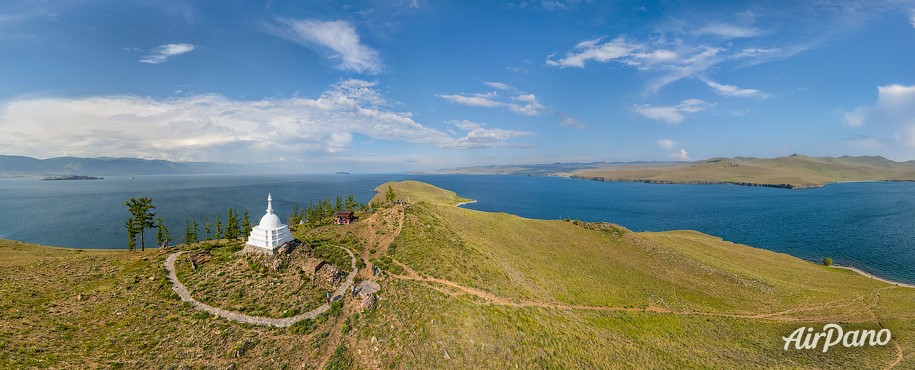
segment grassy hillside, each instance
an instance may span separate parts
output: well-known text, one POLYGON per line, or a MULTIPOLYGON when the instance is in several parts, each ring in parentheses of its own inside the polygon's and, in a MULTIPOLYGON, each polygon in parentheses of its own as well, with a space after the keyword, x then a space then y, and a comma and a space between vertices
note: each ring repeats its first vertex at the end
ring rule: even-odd
POLYGON ((828 183, 846 181, 915 181, 915 162, 895 162, 882 157, 812 157, 794 155, 772 159, 740 157, 734 158, 715 158, 701 161, 666 163, 661 162, 560 164, 516 166, 488 166, 464 168, 438 172, 461 174, 540 175, 569 176, 606 181, 634 181, 658 183, 726 183, 793 188, 821 187, 828 183))
POLYGON ((731 243, 693 231, 634 233, 616 225, 533 220, 502 213, 487 213, 430 203, 412 205, 406 210, 403 230, 396 239, 391 259, 404 265, 400 275, 412 278, 388 281, 389 299, 371 318, 365 337, 377 337, 385 350, 378 364, 426 367, 585 367, 589 368, 680 367, 740 368, 745 367, 882 368, 898 359, 896 346, 818 351, 783 351, 781 338, 802 325, 822 327, 827 322, 841 322, 846 328, 890 328, 906 356, 901 368, 912 367, 915 290, 884 284, 851 272, 819 266, 789 256, 731 243))
POLYGON ((819 158, 795 155, 771 159, 755 158, 718 158, 709 160, 663 166, 627 166, 621 165, 592 169, 577 170, 573 172, 574 176, 612 181, 638 181, 684 183, 734 183, 750 185, 779 186, 797 188, 822 186, 828 183, 844 181, 860 181, 915 180, 915 165, 908 162, 903 163, 891 161, 881 157, 845 157, 835 158, 829 157, 819 158))
MULTIPOLYGON (((375 310, 360 310, 359 302, 345 297, 342 306, 317 320, 282 329, 239 324, 202 313, 181 302, 169 288, 162 265, 167 252, 85 251, 44 247, 0 240, 0 368, 39 367, 76 368, 230 368, 335 368, 662 368, 911 368, 915 367, 915 290, 875 281, 849 271, 823 267, 785 255, 735 244, 693 231, 635 233, 616 225, 527 219, 503 213, 488 213, 453 207, 463 200, 454 193, 414 181, 379 185, 381 197, 390 185, 400 199, 410 198, 412 204, 381 209, 351 225, 295 230, 295 236, 314 245, 343 245, 361 256, 365 265, 359 279, 375 279, 382 286, 375 310), (885 347, 833 348, 828 352, 784 350, 782 338, 801 326, 821 327, 835 321, 847 330, 889 328, 895 340, 885 347), (384 278, 373 277, 369 267, 373 263, 386 269, 384 278)), ((196 295, 231 307, 232 294, 196 295)), ((295 306, 296 296, 281 292, 270 300, 295 306)), ((277 316, 287 308, 263 307, 264 314, 277 316)), ((272 282, 264 280, 256 293, 268 295, 272 282)), ((253 295, 245 293, 243 303, 254 306, 253 295)), ((218 276, 211 266, 197 272, 218 276)), ((296 285, 291 281, 277 280, 276 286, 296 285)), ((243 277, 244 264, 235 267, 243 277)), ((186 251, 202 247, 179 246, 186 251)))

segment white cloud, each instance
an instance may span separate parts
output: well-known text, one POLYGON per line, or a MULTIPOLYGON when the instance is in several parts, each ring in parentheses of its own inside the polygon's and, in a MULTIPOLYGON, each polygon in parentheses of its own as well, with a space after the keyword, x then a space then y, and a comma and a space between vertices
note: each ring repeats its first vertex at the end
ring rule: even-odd
POLYGON ((687 99, 674 106, 654 106, 649 104, 641 105, 634 105, 633 110, 647 118, 654 120, 661 121, 671 124, 678 124, 682 122, 686 114, 694 113, 706 110, 714 104, 697 99, 687 99))
POLYGON ((510 85, 500 82, 485 82, 484 80, 483 84, 492 88, 500 90, 513 90, 514 88, 510 85))
POLYGON ((10 101, 0 105, 0 152, 38 157, 71 156, 93 157, 102 156, 154 158, 185 161, 210 161, 244 163, 277 161, 286 158, 318 157, 349 151, 356 134, 372 139, 424 144, 445 148, 471 149, 506 145, 505 140, 533 133, 489 128, 464 126, 465 135, 452 135, 417 123, 409 112, 398 112, 384 108, 385 100, 367 81, 347 80, 331 87, 316 98, 295 98, 276 100, 233 100, 220 95, 199 95, 179 98, 157 99, 129 96, 103 96, 84 98, 29 98, 10 101))
POLYGON ((631 67, 643 72, 652 72, 657 76, 648 83, 649 90, 656 91, 669 84, 685 78, 698 76, 727 58, 721 54, 726 48, 703 45, 692 46, 680 40, 668 42, 663 39, 645 42, 631 41, 621 36, 603 43, 601 38, 586 40, 579 43, 561 58, 554 59, 555 54, 547 57, 546 65, 562 68, 584 68, 587 63, 592 62, 602 63, 615 62, 631 67))
POLYGON ((196 49, 196 45, 185 43, 180 43, 176 44, 168 44, 159 46, 152 52, 142 57, 138 62, 152 64, 158 64, 166 62, 171 57, 187 53, 196 49))
POLYGON ((765 98, 769 96, 769 95, 756 89, 740 89, 739 87, 732 85, 720 84, 707 78, 703 78, 702 81, 715 90, 717 94, 733 97, 754 97, 765 98))
POLYGON ((455 121, 448 122, 466 132, 465 136, 448 142, 442 146, 453 148, 462 149, 475 149, 502 146, 506 145, 506 140, 516 137, 534 135, 534 132, 484 128, 481 124, 467 120, 455 121))
POLYGON ((914 8, 911 12, 910 20, 910 24, 915 28, 915 10, 914 8))
POLYGON ((507 108, 514 112, 524 115, 533 116, 538 115, 544 111, 544 107, 539 101, 534 94, 522 93, 511 97, 511 99, 520 103, 513 103, 500 100, 500 95, 494 91, 493 92, 464 95, 458 94, 439 94, 438 97, 448 100, 454 103, 468 106, 481 107, 498 107, 507 108))
POLYGON ((728 39, 756 37, 764 33, 756 28, 739 26, 725 23, 714 23, 705 26, 697 30, 696 33, 700 35, 709 35, 728 39))
POLYGON ((682 161, 686 161, 691 160, 691 158, 688 153, 685 149, 681 148, 679 152, 670 154, 670 158, 682 161))
POLYGON ((556 113, 560 120, 560 124, 565 126, 569 126, 584 129, 586 126, 582 121, 578 119, 561 112, 556 113))
POLYGON ((673 141, 669 139, 661 139, 656 142, 658 146, 659 146, 664 149, 668 150, 672 150, 676 142, 673 141))
POLYGON ((868 126, 889 131, 897 136, 896 132, 902 132, 899 138, 906 146, 915 147, 915 86, 908 86, 897 84, 878 86, 878 94, 876 104, 858 107, 842 115, 843 124, 856 128, 868 126))
POLYGON ((308 19, 296 21, 288 20, 278 20, 281 26, 273 29, 275 34, 303 46, 321 51, 330 50, 330 58, 339 61, 339 69, 368 74, 379 74, 383 67, 377 51, 363 44, 354 27, 345 21, 330 21, 326 22, 308 19))
POLYGON ((492 99, 498 95, 494 92, 489 93, 481 93, 468 95, 452 94, 444 94, 436 95, 439 97, 461 105, 480 107, 499 107, 506 104, 492 99))
POLYGON ((552 56, 548 57, 546 63, 551 66, 562 67, 560 68, 572 67, 583 68, 587 62, 592 61, 603 63, 628 57, 635 51, 641 49, 641 45, 629 43, 621 36, 608 42, 600 43, 600 38, 583 41, 576 45, 573 50, 566 53, 565 57, 556 60, 552 60, 552 56))

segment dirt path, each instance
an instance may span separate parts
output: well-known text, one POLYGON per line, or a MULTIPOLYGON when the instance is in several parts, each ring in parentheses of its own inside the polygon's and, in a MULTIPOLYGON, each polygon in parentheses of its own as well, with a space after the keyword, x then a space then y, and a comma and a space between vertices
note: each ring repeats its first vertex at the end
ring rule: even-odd
MULTIPOLYGON (((188 290, 180 281, 177 276, 175 269, 175 261, 183 252, 175 252, 167 257, 164 266, 167 271, 169 280, 172 288, 179 296, 181 300, 189 303, 195 308, 206 312, 212 315, 238 322, 243 323, 267 326, 282 327, 288 327, 300 321, 307 319, 313 319, 318 315, 328 310, 331 306, 325 303, 317 308, 308 312, 287 318, 273 318, 247 315, 239 312, 226 310, 208 305, 194 299, 188 290)), ((348 275, 346 280, 334 293, 334 300, 342 297, 353 283, 357 272, 355 256, 352 252, 345 248, 339 247, 345 251, 350 255, 352 271, 348 275)))
MULTIPOLYGON (((513 307, 535 307, 564 310, 579 310, 641 312, 694 316, 725 317, 776 321, 783 322, 803 322, 808 320, 784 316, 791 314, 830 308, 851 306, 871 295, 878 299, 881 291, 899 286, 910 288, 915 288, 915 286, 886 280, 869 274, 858 269, 839 266, 834 267, 849 269, 863 275, 894 285, 879 288, 858 297, 810 305, 799 306, 776 312, 752 314, 740 314, 720 312, 686 311, 675 311, 665 307, 656 306, 650 303, 647 307, 622 307, 573 305, 525 300, 517 300, 498 296, 490 292, 462 285, 452 281, 428 276, 422 276, 410 267, 395 259, 391 260, 404 270, 404 274, 394 274, 390 272, 385 272, 391 277, 397 279, 417 282, 424 286, 450 296, 455 297, 462 294, 471 295, 491 304, 513 307)), ((404 212, 399 212, 398 225, 395 232, 385 238, 385 243, 379 242, 379 248, 376 255, 384 255, 388 247, 402 229, 404 221, 404 212)), ((903 352, 897 341, 893 340, 897 355, 893 362, 888 365, 886 369, 894 368, 905 359, 903 352)), ((866 322, 875 322, 879 325, 879 319, 873 312, 866 322)), ((374 227, 370 225, 371 236, 375 238, 374 227)))

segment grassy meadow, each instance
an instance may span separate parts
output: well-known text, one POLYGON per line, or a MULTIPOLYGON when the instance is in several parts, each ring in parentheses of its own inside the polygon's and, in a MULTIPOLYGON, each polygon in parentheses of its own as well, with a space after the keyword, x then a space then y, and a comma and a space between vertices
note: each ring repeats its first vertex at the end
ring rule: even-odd
MULTIPOLYGON (((892 286, 848 271, 816 265, 787 255, 736 244, 693 231, 635 233, 614 224, 525 219, 511 214, 480 212, 454 206, 464 200, 454 193, 421 183, 411 181, 381 184, 375 202, 382 205, 389 186, 408 206, 387 204, 349 226, 332 225, 294 230, 294 236, 323 252, 329 260, 340 259, 335 245, 345 246, 362 258, 358 280, 374 279, 382 286, 375 309, 361 310, 359 301, 347 298, 320 317, 284 329, 244 325, 202 313, 181 302, 168 285, 162 264, 170 251, 137 252, 51 248, 0 239, 0 368, 439 368, 868 368, 915 368, 915 289, 892 286), (784 351, 782 338, 801 326, 821 327, 827 323, 840 323, 846 330, 889 328, 894 339, 888 346, 784 351), (373 263, 385 270, 382 277, 373 276, 368 266, 373 263)), ((178 246, 178 250, 210 249, 213 259, 194 270, 179 261, 178 271, 197 299, 222 307, 277 317, 310 303, 310 296, 270 291, 303 283, 294 276, 255 269, 233 254, 237 247, 230 245, 178 246)))

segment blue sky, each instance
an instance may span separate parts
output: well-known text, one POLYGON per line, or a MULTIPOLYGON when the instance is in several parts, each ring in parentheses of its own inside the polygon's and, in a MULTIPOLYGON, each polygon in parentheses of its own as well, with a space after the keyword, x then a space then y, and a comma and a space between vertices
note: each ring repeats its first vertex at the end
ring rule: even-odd
POLYGON ((10 0, 0 3, 0 153, 44 158, 59 156, 122 156, 188 161, 277 164, 296 172, 382 172, 496 164, 586 161, 693 160, 724 156, 774 157, 798 153, 815 156, 882 155, 899 161, 915 158, 915 1, 632 2, 628 1, 292 1, 226 2, 10 0))

